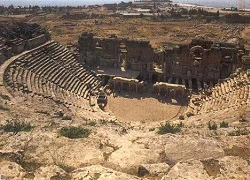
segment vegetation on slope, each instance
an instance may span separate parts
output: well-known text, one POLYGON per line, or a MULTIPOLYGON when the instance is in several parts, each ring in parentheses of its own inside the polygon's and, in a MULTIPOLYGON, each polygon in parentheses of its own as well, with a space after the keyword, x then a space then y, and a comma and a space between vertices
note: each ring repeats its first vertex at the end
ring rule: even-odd
POLYGON ((92 132, 88 129, 87 129, 80 127, 63 127, 62 129, 61 127, 59 134, 60 132, 60 135, 67 137, 71 139, 83 138, 87 138, 90 134, 92 132))

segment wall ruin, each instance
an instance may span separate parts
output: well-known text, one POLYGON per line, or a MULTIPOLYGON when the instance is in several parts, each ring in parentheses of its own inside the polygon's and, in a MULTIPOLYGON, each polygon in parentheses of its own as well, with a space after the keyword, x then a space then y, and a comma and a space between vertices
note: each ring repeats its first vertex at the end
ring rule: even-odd
POLYGON ((50 38, 50 36, 46 29, 43 28, 37 24, 18 23, 14 23, 12 24, 0 24, 0 65, 6 60, 10 58, 10 57, 14 55, 19 54, 24 51, 32 49, 47 42, 50 38))
POLYGON ((240 66, 241 62, 241 58, 244 53, 244 48, 238 44, 234 44, 209 41, 197 39, 188 44, 180 44, 170 47, 165 47, 160 50, 152 48, 149 41, 141 40, 133 40, 116 37, 114 34, 107 38, 96 37, 90 33, 83 33, 79 39, 79 44, 81 52, 85 55, 85 62, 90 66, 95 66, 115 68, 121 68, 140 71, 141 80, 145 80, 153 83, 158 82, 166 82, 176 84, 182 84, 187 86, 191 90, 193 88, 197 90, 203 88, 207 85, 212 86, 220 80, 227 77, 234 72, 236 68, 240 66))

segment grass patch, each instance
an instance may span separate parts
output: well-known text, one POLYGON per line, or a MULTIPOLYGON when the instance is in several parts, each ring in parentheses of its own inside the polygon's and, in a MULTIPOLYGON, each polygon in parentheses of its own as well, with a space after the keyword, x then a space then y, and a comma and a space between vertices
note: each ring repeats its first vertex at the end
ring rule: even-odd
POLYGON ((26 132, 31 130, 33 128, 30 123, 29 123, 15 119, 13 120, 7 120, 7 121, 3 127, 1 128, 6 132, 12 132, 17 133, 21 131, 26 131, 26 132))
POLYGON ((0 105, 0 110, 5 111, 9 111, 9 108, 3 107, 5 106, 0 105))
POLYGON ((208 126, 209 130, 217 130, 217 124, 215 123, 211 124, 209 121, 208 126))
POLYGON ((61 127, 59 134, 60 132, 60 135, 67 137, 71 139, 83 138, 87 138, 90 134, 92 132, 88 129, 87 129, 80 127, 63 127, 62 129, 61 127))
POLYGON ((222 121, 220 124, 220 128, 228 128, 229 127, 228 122, 222 121))
POLYGON ((160 134, 160 135, 169 133, 174 134, 181 132, 181 128, 185 125, 181 122, 181 123, 176 125, 172 125, 168 122, 164 123, 166 124, 161 124, 161 125, 158 129, 157 133, 160 134))
POLYGON ((155 131, 155 128, 151 128, 150 127, 149 132, 155 131))
POLYGON ((74 169, 74 167, 69 166, 63 163, 60 163, 56 164, 56 165, 68 173, 72 172, 74 169))
POLYGON ((10 97, 9 96, 0 94, 0 96, 2 99, 10 101, 10 97))
POLYGON ((88 125, 93 126, 95 126, 97 123, 94 121, 92 121, 88 123, 88 125))
POLYGON ((250 133, 247 129, 237 129, 236 131, 230 132, 229 131, 228 136, 238 136, 245 135, 249 135, 250 133))

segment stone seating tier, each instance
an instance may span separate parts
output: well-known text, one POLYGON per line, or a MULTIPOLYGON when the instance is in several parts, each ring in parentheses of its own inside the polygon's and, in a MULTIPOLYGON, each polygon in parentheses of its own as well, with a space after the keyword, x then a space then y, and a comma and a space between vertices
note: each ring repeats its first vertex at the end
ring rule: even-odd
POLYGON ((250 102, 250 77, 248 77, 247 72, 243 71, 239 73, 234 77, 233 78, 229 78, 220 83, 215 85, 215 86, 207 91, 203 92, 206 96, 201 93, 199 95, 195 95, 191 97, 187 112, 194 114, 199 114, 206 113, 214 111, 222 110, 228 108, 238 107, 245 104, 249 104, 250 102), (211 95, 208 95, 208 91, 211 91, 211 95))
POLYGON ((73 53, 68 50, 58 43, 53 41, 51 41, 39 47, 24 54, 17 58, 9 64, 4 73, 4 79, 7 85, 11 88, 16 91, 20 91, 26 94, 37 95, 42 96, 46 98, 50 98, 56 101, 88 110, 91 110, 91 108, 86 101, 88 98, 89 89, 88 88, 90 84, 93 91, 100 87, 101 83, 100 79, 92 72, 87 69, 74 59, 73 53))

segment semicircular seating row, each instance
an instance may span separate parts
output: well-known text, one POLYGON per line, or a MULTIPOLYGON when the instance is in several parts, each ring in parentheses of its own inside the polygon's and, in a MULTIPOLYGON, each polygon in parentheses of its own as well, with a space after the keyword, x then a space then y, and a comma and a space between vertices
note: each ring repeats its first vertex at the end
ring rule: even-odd
POLYGON ((40 95, 47 98, 50 98, 56 101, 61 102, 81 108, 88 109, 88 94, 90 86, 92 90, 96 90, 100 87, 101 83, 100 79, 96 75, 96 74, 81 65, 74 57, 73 53, 55 41, 51 41, 47 43, 20 56, 10 63, 6 69, 4 73, 4 81, 6 85, 12 88, 12 89, 35 95, 40 95))
POLYGON ((224 81, 218 84, 207 92, 203 93, 205 94, 209 94, 210 95, 205 95, 201 94, 197 97, 198 96, 194 96, 190 101, 187 112, 194 114, 208 113, 209 112, 221 110, 228 108, 232 108, 241 106, 250 103, 250 76, 249 72, 245 71, 243 71, 239 73, 238 72, 237 76, 230 78, 225 79, 224 81))

